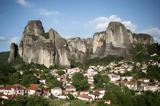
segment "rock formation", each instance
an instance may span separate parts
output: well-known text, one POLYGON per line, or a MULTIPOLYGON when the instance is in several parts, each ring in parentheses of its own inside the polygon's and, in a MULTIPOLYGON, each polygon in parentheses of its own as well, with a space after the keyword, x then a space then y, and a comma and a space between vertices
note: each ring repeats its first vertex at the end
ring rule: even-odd
POLYGON ((152 44, 153 42, 153 37, 147 34, 141 33, 137 34, 133 34, 133 42, 135 43, 148 44, 152 44))
POLYGON ((77 62, 83 62, 84 58, 86 57, 89 52, 92 52, 92 39, 88 38, 89 39, 82 39, 79 37, 75 38, 73 38, 67 39, 68 47, 69 47, 71 60, 75 60, 77 62))
POLYGON ((113 22, 109 23, 109 24, 106 30, 107 31, 99 32, 95 33, 93 39, 93 52, 94 56, 99 57, 99 56, 104 57, 108 55, 114 55, 123 56, 127 54, 129 48, 130 48, 132 41, 131 42, 132 38, 132 36, 128 31, 124 25, 118 22, 113 22))
POLYGON ((71 65, 71 61, 82 62, 86 59, 97 57, 104 57, 108 55, 112 55, 125 56, 129 54, 128 50, 129 51, 134 43, 138 43, 149 44, 153 43, 153 39, 150 35, 142 34, 134 34, 129 30, 122 24, 118 22, 110 22, 106 30, 101 32, 96 32, 93 37, 93 40, 92 38, 82 39, 78 37, 76 38, 71 38, 66 40, 59 35, 54 29, 51 29, 47 32, 45 32, 43 27, 41 21, 37 20, 32 20, 31 22, 30 20, 24 30, 23 35, 21 42, 19 46, 19 53, 25 63, 29 63, 33 62, 34 63, 43 64, 48 67, 57 64, 63 66, 69 66, 71 65))
POLYGON ((26 26, 24 30, 23 37, 19 46, 19 53, 25 63, 29 63, 33 62, 34 63, 43 64, 48 67, 52 65, 59 64, 57 65, 66 66, 70 66, 70 61, 67 59, 69 58, 68 51, 69 51, 66 40, 60 37, 60 36, 57 32, 52 29, 50 29, 48 33, 45 33, 43 27, 41 23, 41 21, 29 21, 27 26, 26 26))
POLYGON ((11 43, 10 50, 9 58, 8 59, 8 63, 10 63, 14 61, 18 53, 18 45, 14 43, 11 43))

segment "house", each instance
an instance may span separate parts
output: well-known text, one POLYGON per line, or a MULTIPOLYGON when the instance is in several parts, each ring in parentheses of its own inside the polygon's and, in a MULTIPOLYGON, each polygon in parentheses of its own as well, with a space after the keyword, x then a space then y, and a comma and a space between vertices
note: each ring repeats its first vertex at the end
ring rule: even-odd
POLYGON ((5 95, 22 95, 22 97, 25 93, 25 88, 18 86, 11 85, 7 85, 3 87, 0 87, 0 93, 4 94, 5 95))
POLYGON ((67 96, 65 95, 60 95, 59 94, 58 99, 67 99, 67 96))
POLYGON ((89 76, 93 76, 97 74, 98 74, 98 72, 91 68, 90 67, 87 71, 87 75, 89 76))
POLYGON ((111 102, 111 100, 107 99, 106 101, 105 99, 105 104, 108 104, 108 106, 111 102))
POLYGON ((75 87, 72 85, 71 84, 67 84, 65 87, 65 91, 64 89, 63 92, 65 95, 70 94, 71 94, 76 97, 78 94, 78 92, 77 92, 75 87))
POLYGON ((80 72, 80 69, 78 68, 68 68, 70 69, 66 69, 66 72, 69 76, 71 78, 73 74, 80 72))
POLYGON ((77 98, 84 101, 89 101, 87 102, 93 101, 93 98, 87 94, 81 94, 80 96, 79 94, 77 98))
POLYGON ((131 76, 125 76, 120 78, 122 79, 120 80, 125 80, 130 81, 134 78, 131 76))
POLYGON ((16 95, 7 95, 0 93, 0 98, 5 99, 12 99, 16 97, 16 95))
POLYGON ((133 90, 137 90, 138 89, 137 84, 138 83, 132 82, 126 82, 124 85, 128 87, 129 89, 133 90))
POLYGON ((72 85, 66 85, 65 88, 66 91, 76 91, 76 88, 72 85))
POLYGON ((112 82, 114 82, 120 80, 120 75, 112 74, 108 74, 109 77, 112 82))
POLYGON ((94 92, 87 94, 93 98, 93 100, 97 99, 95 100, 102 99, 103 98, 105 94, 105 90, 103 89, 96 89, 98 90, 94 90, 92 91, 94 92))
POLYGON ((30 84, 28 88, 27 87, 28 95, 32 95, 36 94, 36 93, 39 89, 39 88, 38 84, 30 84))
POLYGON ((82 94, 88 95, 89 93, 89 91, 81 91, 80 90, 79 95, 84 95, 82 94))
POLYGON ((42 79, 38 81, 41 82, 39 83, 46 84, 46 80, 42 79))
POLYGON ((56 97, 57 97, 62 94, 62 89, 58 87, 54 87, 56 88, 51 89, 51 94, 56 97))

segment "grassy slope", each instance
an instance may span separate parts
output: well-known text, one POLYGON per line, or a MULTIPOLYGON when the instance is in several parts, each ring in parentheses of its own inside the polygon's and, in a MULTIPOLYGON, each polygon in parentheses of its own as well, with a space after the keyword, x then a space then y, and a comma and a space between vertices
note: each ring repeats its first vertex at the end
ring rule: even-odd
POLYGON ((7 62, 9 56, 9 52, 0 52, 0 64, 8 63, 7 62))

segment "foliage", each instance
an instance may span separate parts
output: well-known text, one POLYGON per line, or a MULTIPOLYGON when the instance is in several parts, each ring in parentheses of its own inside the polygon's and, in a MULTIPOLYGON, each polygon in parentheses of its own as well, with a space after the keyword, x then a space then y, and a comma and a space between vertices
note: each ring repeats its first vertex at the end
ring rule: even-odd
POLYGON ((78 91, 83 90, 87 90, 89 87, 88 83, 87 78, 84 77, 82 73, 75 73, 72 78, 72 82, 74 86, 75 86, 78 91))
POLYGON ((73 68, 74 67, 78 67, 83 69, 87 69, 89 66, 94 65, 106 65, 113 61, 118 61, 123 59, 123 57, 109 55, 109 56, 102 58, 100 58, 96 57, 98 58, 88 59, 81 63, 82 62, 76 62, 72 60, 71 63, 73 68))
POLYGON ((9 78, 10 74, 14 73, 15 72, 17 71, 12 67, 7 64, 3 64, 1 65, 0 66, 0 84, 7 84, 9 82, 9 78))
POLYGON ((101 101, 97 102, 97 105, 95 106, 105 106, 107 105, 103 102, 105 101, 101 101))
POLYGON ((123 57, 116 56, 110 55, 109 56, 102 58, 97 58, 99 57, 91 59, 90 59, 85 62, 85 63, 87 66, 94 65, 106 65, 113 61, 118 61, 123 59, 123 57))
POLYGON ((109 78, 108 75, 106 75, 96 74, 94 77, 94 83, 97 89, 98 88, 103 88, 104 87, 104 83, 108 83, 109 82, 109 78))
POLYGON ((49 74, 46 78, 46 81, 47 85, 49 88, 60 87, 62 86, 62 83, 57 80, 54 76, 50 75, 49 74))
POLYGON ((61 75, 60 76, 65 74, 65 72, 61 70, 57 72, 59 74, 57 75, 61 75))
POLYGON ((158 58, 160 55, 160 51, 158 49, 157 44, 150 44, 146 45, 140 44, 135 44, 131 52, 132 54, 132 56, 134 61, 143 62, 148 61, 152 59, 156 60, 160 60, 160 58, 158 58), (149 55, 153 55, 155 53, 159 55, 155 58, 154 58, 149 55))
POLYGON ((25 85, 32 84, 37 84, 38 82, 38 78, 33 75, 33 74, 29 72, 25 72, 22 76, 21 84, 25 85))
POLYGON ((74 100, 76 98, 71 94, 69 94, 67 95, 70 100, 74 100))
POLYGON ((15 73, 10 74, 9 79, 9 83, 12 84, 16 84, 20 83, 21 76, 19 72, 15 72, 15 73))
POLYGON ((150 77, 148 78, 152 80, 156 79, 156 80, 160 81, 160 68, 157 66, 150 65, 149 67, 148 65, 147 76, 150 77))
POLYGON ((87 102, 86 102, 79 100, 75 100, 71 101, 71 106, 89 106, 91 105, 87 102))
POLYGON ((9 52, 0 52, 0 62, 1 66, 2 64, 6 64, 9 56, 9 52))
POLYGON ((43 33, 42 36, 46 38, 44 39, 48 39, 49 37, 49 32, 45 33, 43 33))
POLYGON ((14 99, 7 100, 3 100, 3 102, 5 105, 3 106, 48 106, 48 104, 47 100, 42 98, 42 97, 35 96, 31 96, 29 97, 17 97, 14 101, 14 99))

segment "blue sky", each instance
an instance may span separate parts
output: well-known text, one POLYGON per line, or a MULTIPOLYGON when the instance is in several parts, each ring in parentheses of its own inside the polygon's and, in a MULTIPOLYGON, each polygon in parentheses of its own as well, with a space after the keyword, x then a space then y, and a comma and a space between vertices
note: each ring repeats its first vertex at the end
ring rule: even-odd
POLYGON ((160 41, 160 0, 0 0, 0 51, 5 51, 9 50, 10 42, 16 42, 18 43, 22 36, 23 31, 25 26, 29 20, 42 20, 43 25, 46 32, 51 28, 52 28, 58 31, 60 35, 66 38, 73 37, 92 37, 95 31, 100 31, 105 30, 107 26, 110 21, 119 21, 123 23, 126 27, 134 32, 143 32, 148 33, 153 35, 156 41, 160 41))

